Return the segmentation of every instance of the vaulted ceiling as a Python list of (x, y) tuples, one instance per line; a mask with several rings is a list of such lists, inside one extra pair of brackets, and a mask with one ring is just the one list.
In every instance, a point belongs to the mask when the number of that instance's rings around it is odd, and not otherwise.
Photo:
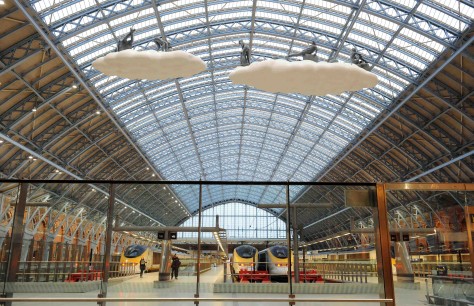
[[(0, 7), (0, 140), (0, 172), (3, 178), (130, 180), (284, 181), (375, 182), (397, 181), (420, 182), (473, 182), (473, 152), (473, 24), (474, 8), (471, 1), (372, 1), (368, 0), (300, 1), (159, 1), (155, 0), (111, 1), (27, 1), (13, 0)], [(324, 97), (268, 93), (232, 83), (227, 76), (239, 63), (241, 39), (250, 44), (253, 62), (273, 58), (283, 58), (304, 48), (313, 40), (317, 43), (319, 59), (347, 62), (354, 47), (363, 55), (380, 81), (375, 88)], [(135, 31), (134, 50), (156, 50), (153, 40), (158, 36), (170, 42), (174, 50), (184, 50), (202, 58), (207, 63), (207, 70), (190, 78), (160, 81), (130, 80), (106, 76), (90, 66), (95, 59), (115, 50), (116, 44), (133, 27)], [(132, 224), (180, 224), (198, 210), (198, 186), (180, 185), (139, 185), (117, 189), (124, 211), (137, 211), (124, 218)], [(355, 215), (362, 219), (368, 216), (343, 209), (342, 188), (311, 188), (292, 186), (291, 200), (305, 203), (329, 200), (335, 204), (333, 208), (308, 211), (299, 218), (303, 226), (321, 220), (319, 224), (308, 229), (307, 239), (315, 239), (345, 227), (336, 227)], [(203, 191), (203, 207), (236, 200), (249, 204), (285, 202), (284, 187), (208, 186)], [(88, 208), (91, 214), (105, 211), (106, 198), (86, 185), (72, 191), (64, 186), (48, 185), (48, 190)], [(391, 209), (438, 195), (411, 194), (398, 197)], [(449, 194), (455, 204), (459, 195)], [(98, 190), (106, 190), (106, 186), (93, 186)]]

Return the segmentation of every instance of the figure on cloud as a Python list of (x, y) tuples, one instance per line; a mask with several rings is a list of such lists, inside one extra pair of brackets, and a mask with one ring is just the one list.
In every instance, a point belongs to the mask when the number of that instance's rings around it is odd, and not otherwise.
[(318, 62), (317, 50), (317, 46), (315, 42), (316, 41), (312, 41), (312, 44), (308, 47), (300, 52), (292, 54), (289, 55), (288, 58), (293, 57), (302, 56), (303, 60), (311, 60), (317, 62)]
[(169, 51), (172, 47), (170, 43), (165, 40), (158, 37), (156, 37), (154, 41), (157, 46), (158, 51), (160, 51), (160, 50), (165, 52)]
[(352, 64), (354, 64), (368, 71), (369, 69), (369, 65), (367, 61), (363, 58), (361, 54), (357, 52), (355, 48), (353, 48), (350, 56)]
[(117, 47), (117, 52), (128, 49), (132, 49), (133, 41), (134, 41), (133, 34), (136, 30), (132, 28), (131, 28), (129, 33), (121, 40), (118, 42)]
[(241, 66), (246, 66), (250, 65), (250, 49), (249, 45), (243, 42), (243, 40), (239, 40), (239, 43), (242, 49), (241, 52), (240, 60)]

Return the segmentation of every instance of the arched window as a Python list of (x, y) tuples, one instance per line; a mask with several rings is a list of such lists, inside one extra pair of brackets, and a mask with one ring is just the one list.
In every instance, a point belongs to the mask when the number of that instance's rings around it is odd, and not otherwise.
[[(215, 227), (216, 215), (219, 215), (219, 226), (227, 230), (227, 239), (279, 239), (286, 238), (286, 227), (285, 223), (274, 215), (264, 210), (251, 205), (233, 202), (216, 206), (202, 211), (202, 227)], [(198, 215), (195, 215), (181, 225), (185, 227), (198, 227)], [(178, 233), (180, 238), (188, 238), (197, 237), (197, 233), (182, 233)], [(202, 238), (213, 238), (213, 233), (202, 233)]]

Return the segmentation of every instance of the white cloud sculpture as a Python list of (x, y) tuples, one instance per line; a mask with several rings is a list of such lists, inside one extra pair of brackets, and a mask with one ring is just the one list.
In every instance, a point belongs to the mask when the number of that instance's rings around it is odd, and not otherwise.
[(346, 63), (339, 63), (317, 62), (307, 60), (291, 62), (280, 59), (275, 60), (268, 60), (260, 62), (255, 62), (248, 66), (242, 67), (238, 67), (231, 72), (229, 77), (233, 83), (238, 84), (248, 85), (264, 91), (275, 93), (298, 93), (306, 95), (314, 95), (321, 96), (329, 94), (337, 95), (347, 91), (355, 91), (367, 88), (373, 87), (379, 82), (376, 75), (355, 65)]
[(106, 55), (95, 60), (92, 64), (94, 68), (109, 76), (117, 76), (129, 79), (162, 80), (185, 77), (189, 77), (205, 70), (207, 66), (202, 59), (189, 53), (179, 50), (166, 52), (154, 51), (153, 50), (139, 51), (128, 49), (117, 52), (113, 52)]

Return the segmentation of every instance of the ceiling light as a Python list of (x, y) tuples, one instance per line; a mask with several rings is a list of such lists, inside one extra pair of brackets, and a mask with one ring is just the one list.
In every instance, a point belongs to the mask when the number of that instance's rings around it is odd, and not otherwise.
[[(36, 112), (37, 110), (37, 108), (35, 106), (32, 110), (32, 112)], [(1, 1), (2, 0), (0, 0), (0, 1)]]
[(101, 113), (99, 110), (95, 112), (97, 115), (100, 115)]
[[(71, 87), (74, 89), (77, 89), (78, 88), (78, 84), (77, 83), (73, 83)], [(0, 1), (1, 1), (2, 0), (0, 0)]]
[(32, 157), (31, 155), (27, 158), (32, 159), (33, 159), (33, 155)]

